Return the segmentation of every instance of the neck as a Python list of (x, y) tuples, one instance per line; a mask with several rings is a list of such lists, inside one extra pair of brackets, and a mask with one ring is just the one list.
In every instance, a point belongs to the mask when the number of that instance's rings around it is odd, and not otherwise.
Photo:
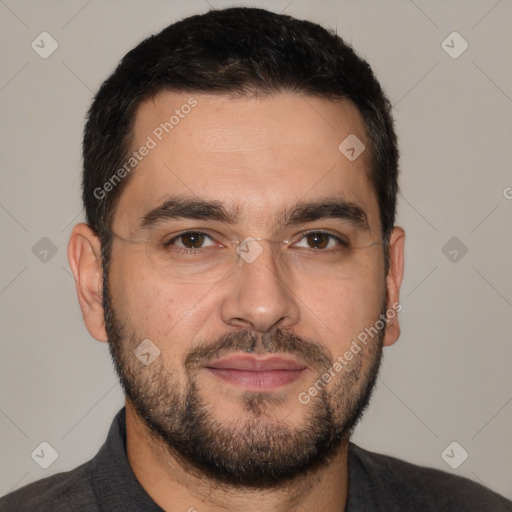
[(322, 466), (312, 473), (299, 477), (276, 489), (242, 489), (224, 486), (206, 477), (200, 477), (192, 472), (187, 471), (170, 453), (163, 440), (154, 438), (127, 401), (126, 406), (126, 448), (129, 463), (137, 479), (149, 496), (165, 511), (184, 510), (191, 512), (217, 512), (229, 510), (235, 512), (248, 512), (265, 510), (269, 512), (305, 512), (321, 510), (325, 512), (337, 512), (344, 511), (348, 492), (348, 439), (344, 442), (328, 465)]

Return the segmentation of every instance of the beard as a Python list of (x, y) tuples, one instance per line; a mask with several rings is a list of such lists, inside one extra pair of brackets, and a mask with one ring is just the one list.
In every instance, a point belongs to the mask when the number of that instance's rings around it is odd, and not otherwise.
[(382, 357), (382, 342), (384, 330), (358, 353), (332, 380), (330, 389), (317, 386), (318, 392), (306, 405), (288, 396), (293, 412), (304, 411), (300, 425), (292, 425), (272, 414), (272, 410), (284, 405), (284, 394), (262, 392), (244, 392), (242, 400), (243, 415), (230, 421), (221, 422), (215, 418), (215, 410), (201, 398), (197, 380), (198, 371), (216, 357), (237, 351), (259, 354), (272, 353), (286, 353), (298, 356), (318, 375), (318, 379), (333, 366), (334, 359), (320, 343), (280, 329), (261, 335), (249, 330), (233, 332), (213, 340), (203, 340), (188, 352), (184, 360), (185, 383), (158, 357), (150, 366), (144, 366), (134, 355), (134, 350), (144, 338), (115, 314), (108, 285), (108, 268), (104, 268), (103, 291), (103, 304), (110, 351), (116, 371), (125, 394), (150, 435), (150, 439), (163, 441), (169, 455), (181, 465), (184, 470), (201, 478), (208, 477), (222, 486), (251, 489), (276, 488), (329, 463), (339, 451), (340, 446), (346, 441), (368, 405), (377, 377)]

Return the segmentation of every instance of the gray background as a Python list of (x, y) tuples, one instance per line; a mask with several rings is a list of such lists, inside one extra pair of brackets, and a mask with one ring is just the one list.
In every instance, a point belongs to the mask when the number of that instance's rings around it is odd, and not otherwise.
[[(510, 365), (512, 357), (512, 222), (511, 128), (512, 124), (512, 4), (511, 0), (451, 1), (325, 1), (287, 0), (256, 3), (263, 7), (316, 21), (336, 30), (370, 62), (394, 105), (402, 153), (399, 222), (407, 231), (406, 272), (402, 290), (402, 340), (386, 351), (382, 374), (371, 406), (353, 438), (364, 447), (467, 476), (512, 499), (512, 392)], [(233, 4), (223, 0), (168, 1), (26, 1), (0, 0), (0, 30), (2, 61), (0, 72), (2, 175), (0, 194), (1, 257), (0, 276), (1, 345), (0, 372), (0, 495), (54, 473), (72, 468), (93, 456), (105, 438), (111, 419), (124, 402), (105, 345), (90, 339), (83, 325), (66, 256), (66, 245), (73, 224), (83, 219), (79, 193), (83, 120), (94, 93), (122, 56), (137, 42), (183, 16)], [(451, 469), (440, 454), (455, 440), (470, 454), (458, 469)], [(45, 440), (60, 454), (47, 470), (40, 468), (30, 455)], [(30, 46), (46, 30), (60, 45), (48, 59), (41, 58)], [(441, 44), (455, 30), (470, 46), (458, 59), (450, 57)], [(445, 44), (452, 53), (462, 50), (462, 40), (450, 38)], [(450, 461), (460, 461), (462, 450), (448, 451)]]

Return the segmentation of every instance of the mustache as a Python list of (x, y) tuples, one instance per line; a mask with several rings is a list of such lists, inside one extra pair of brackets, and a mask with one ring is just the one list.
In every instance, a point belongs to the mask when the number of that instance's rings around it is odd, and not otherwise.
[(334, 359), (328, 350), (315, 340), (309, 339), (281, 329), (262, 334), (257, 334), (250, 330), (242, 330), (226, 334), (213, 342), (204, 340), (191, 350), (185, 359), (185, 367), (189, 370), (195, 370), (206, 365), (210, 361), (226, 355), (227, 353), (239, 351), (256, 354), (275, 353), (284, 353), (297, 356), (305, 362), (310, 369), (322, 372), (332, 366)]

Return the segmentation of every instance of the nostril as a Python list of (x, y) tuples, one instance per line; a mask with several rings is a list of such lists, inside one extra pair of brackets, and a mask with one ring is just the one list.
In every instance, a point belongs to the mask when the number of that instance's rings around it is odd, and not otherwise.
[(254, 330), (254, 326), (252, 322), (249, 321), (242, 318), (237, 317), (232, 319), (229, 322), (232, 326), (241, 328), (246, 329)]

